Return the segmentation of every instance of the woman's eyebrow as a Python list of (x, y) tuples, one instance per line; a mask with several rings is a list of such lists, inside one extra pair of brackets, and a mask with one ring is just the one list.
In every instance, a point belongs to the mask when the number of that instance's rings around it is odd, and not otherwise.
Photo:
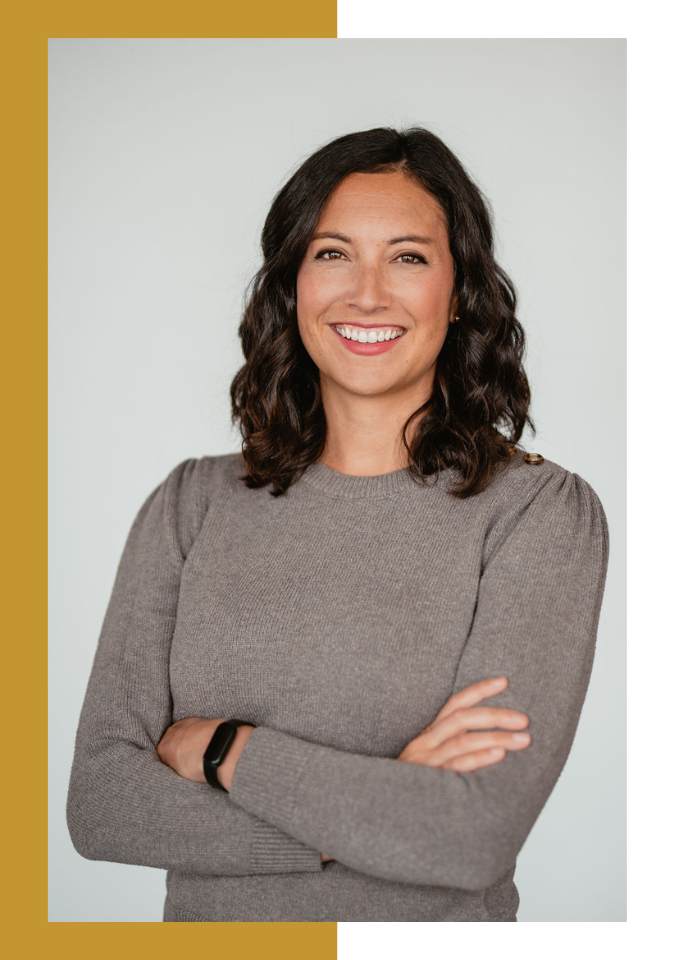
[(415, 235), (405, 235), (407, 236), (395, 237), (387, 242), (392, 245), (404, 242), (409, 242), (426, 244), (430, 244), (434, 242), (432, 238)]
[(326, 232), (315, 233), (311, 240), (328, 239), (334, 239), (338, 240), (342, 242), (352, 244), (352, 239), (340, 233)]
[[(434, 242), (432, 238), (416, 235), (406, 235), (387, 240), (388, 245), (393, 245), (404, 242), (412, 242), (417, 243), (430, 244)], [(353, 243), (352, 239), (342, 234), (327, 231), (314, 234), (311, 240), (330, 239), (335, 239), (345, 243)]]

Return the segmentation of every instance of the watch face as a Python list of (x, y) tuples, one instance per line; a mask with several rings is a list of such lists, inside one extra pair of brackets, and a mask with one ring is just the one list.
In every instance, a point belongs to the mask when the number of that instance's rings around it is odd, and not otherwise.
[(236, 734), (236, 727), (225, 721), (218, 726), (210, 743), (204, 755), (203, 759), (205, 763), (218, 765), (222, 762), (233, 739)]

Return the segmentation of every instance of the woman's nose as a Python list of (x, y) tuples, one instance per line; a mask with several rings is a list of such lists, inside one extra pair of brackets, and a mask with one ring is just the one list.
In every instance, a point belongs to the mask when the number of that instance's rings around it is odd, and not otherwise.
[(390, 304), (390, 294), (385, 279), (377, 266), (363, 264), (358, 266), (353, 276), (353, 285), (348, 293), (347, 300), (348, 305), (365, 314), (371, 314), (387, 308)]

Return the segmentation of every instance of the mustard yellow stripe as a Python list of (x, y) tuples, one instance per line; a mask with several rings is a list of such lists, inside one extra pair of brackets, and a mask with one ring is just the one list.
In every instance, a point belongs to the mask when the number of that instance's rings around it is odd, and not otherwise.
[[(76, 931), (65, 931), (64, 925), (44, 925), (33, 918), (30, 928), (24, 928), (21, 940), (17, 939), (17, 947), (22, 942), (22, 951), (10, 954), (28, 960), (42, 956), (41, 950), (64, 950), (57, 955), (74, 960), (96, 957), (100, 960), (153, 960), (156, 956), (164, 960), (183, 960), (187, 957), (204, 956), (231, 958), (238, 960), (337, 960), (337, 923), (231, 923), (216, 925), (198, 925), (201, 931), (187, 931), (187, 924), (164, 924), (146, 932), (139, 929), (146, 924), (134, 924), (133, 929), (125, 933), (118, 924), (79, 925)], [(100, 925), (114, 926), (113, 931), (97, 931)]]
[(112, 3), (97, 3), (92, 0), (63, 0), (59, 2), (16, 4), (3, 16), (15, 29), (24, 31), (34, 41), (42, 37), (193, 37), (337, 38), (337, 0), (323, 0), (319, 3), (308, 0), (258, 0), (254, 2), (201, 0), (122, 0)]

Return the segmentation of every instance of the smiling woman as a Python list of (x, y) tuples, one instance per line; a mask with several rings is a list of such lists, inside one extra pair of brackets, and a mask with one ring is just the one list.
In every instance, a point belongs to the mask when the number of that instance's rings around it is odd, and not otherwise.
[(512, 284), (494, 260), (491, 221), (484, 199), (451, 151), (427, 130), (378, 129), (340, 137), (307, 159), (275, 198), (263, 229), (263, 264), (254, 281), (239, 332), (246, 361), (232, 383), (233, 416), (242, 429), (242, 453), (180, 463), (142, 506), (127, 541), (102, 632), (79, 727), (68, 805), (70, 835), (82, 856), (168, 869), (165, 920), (173, 922), (515, 921), (519, 899), (513, 880), (516, 858), (566, 762), (588, 685), (607, 564), (608, 534), (602, 505), (584, 479), (517, 446), (529, 420), (529, 388), (521, 362), (524, 344)]

